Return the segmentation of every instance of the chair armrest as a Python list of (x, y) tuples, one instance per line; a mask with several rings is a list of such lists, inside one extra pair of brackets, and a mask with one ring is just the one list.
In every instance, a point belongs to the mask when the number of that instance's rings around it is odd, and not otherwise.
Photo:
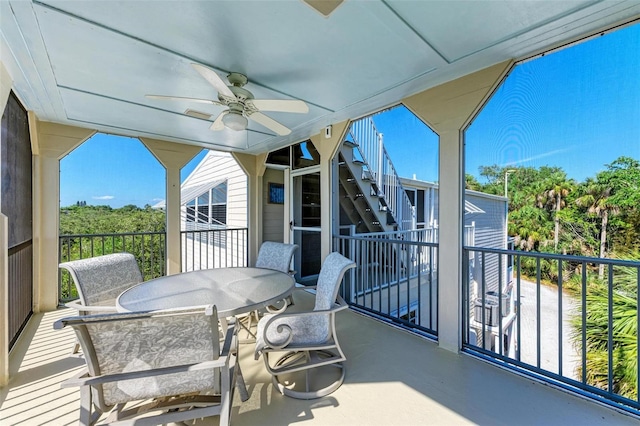
[(221, 368), (228, 364), (230, 358), (225, 356), (216, 360), (206, 361), (199, 363), (195, 363), (166, 367), (144, 370), (95, 376), (88, 376), (88, 372), (84, 371), (80, 375), (65, 381), (61, 383), (61, 388), (65, 388), (89, 385), (97, 385), (112, 382), (133, 379), (137, 379), (156, 376), (163, 375), (216, 368)]
[[(310, 317), (325, 316), (329, 315), (331, 322), (334, 318), (336, 313), (349, 308), (348, 304), (338, 295), (337, 302), (332, 307), (326, 310), (319, 310), (291, 313), (285, 312), (271, 316), (265, 323), (262, 334), (262, 338), (265, 344), (274, 349), (280, 349), (289, 345), (293, 337), (293, 333), (289, 332), (289, 335), (285, 341), (280, 344), (276, 344), (269, 340), (267, 335), (268, 331), (271, 327), (276, 327), (276, 331), (279, 333), (283, 333), (287, 329), (291, 332), (291, 328), (287, 323), (287, 319), (299, 317)], [(279, 321), (277, 325), (274, 324), (275, 321)]]
[(74, 309), (80, 312), (85, 312), (106, 313), (113, 313), (117, 312), (116, 306), (111, 306), (89, 305), (84, 305), (76, 300), (77, 301), (72, 301), (65, 304), (66, 307)]

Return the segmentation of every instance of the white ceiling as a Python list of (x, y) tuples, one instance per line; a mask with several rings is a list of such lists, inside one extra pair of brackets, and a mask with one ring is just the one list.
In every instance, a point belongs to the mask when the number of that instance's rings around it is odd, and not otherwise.
[[(128, 136), (146, 136), (227, 151), (264, 152), (308, 137), (329, 124), (364, 115), (399, 102), (402, 98), (509, 58), (520, 59), (610, 27), (639, 18), (640, 1), (345, 1), (327, 18), (301, 1), (0, 1), (0, 58), (14, 80), (14, 90), (29, 110), (33, 110), (41, 120), (70, 124)], [(302, 99), (311, 107), (308, 114), (265, 113), (294, 130), (289, 136), (281, 137), (252, 121), (247, 131), (210, 131), (210, 122), (183, 114), (189, 108), (216, 115), (224, 108), (213, 105), (147, 99), (145, 94), (217, 99), (216, 90), (190, 66), (195, 62), (214, 68), (222, 77), (235, 70), (249, 76), (247, 88), (259, 99)]]

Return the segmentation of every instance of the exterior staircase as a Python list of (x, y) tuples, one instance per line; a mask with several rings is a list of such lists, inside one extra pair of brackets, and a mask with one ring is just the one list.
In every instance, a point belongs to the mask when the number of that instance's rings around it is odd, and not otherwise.
[(356, 226), (356, 233), (388, 232), (415, 229), (415, 211), (402, 185), (383, 143), (383, 135), (378, 132), (371, 117), (367, 117), (353, 122), (340, 150), (339, 159), (340, 205), (352, 224)]

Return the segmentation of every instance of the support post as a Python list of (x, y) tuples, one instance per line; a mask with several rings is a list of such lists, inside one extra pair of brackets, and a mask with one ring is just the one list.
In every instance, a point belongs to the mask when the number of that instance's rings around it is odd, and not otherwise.
[(440, 347), (457, 353), (462, 347), (463, 325), (462, 317), (463, 285), (462, 262), (464, 257), (462, 252), (464, 221), (464, 131), (477, 112), (512, 66), (513, 61), (505, 61), (474, 73), (443, 84), (405, 99), (403, 103), (415, 114), (428, 124), (440, 136), (439, 163), (439, 187), (438, 272), (438, 337)]

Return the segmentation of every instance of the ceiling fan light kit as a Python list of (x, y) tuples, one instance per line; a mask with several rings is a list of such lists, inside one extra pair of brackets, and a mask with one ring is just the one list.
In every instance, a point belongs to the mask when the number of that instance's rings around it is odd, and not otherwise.
[(225, 126), (230, 129), (237, 131), (246, 130), (247, 126), (248, 126), (248, 122), (247, 118), (243, 116), (241, 112), (230, 111), (223, 116), (222, 120)]
[[(253, 93), (242, 87), (248, 83), (248, 79), (243, 73), (231, 72), (227, 77), (230, 85), (226, 84), (216, 72), (209, 68), (193, 62), (192, 67), (218, 91), (218, 100), (211, 100), (172, 96), (158, 95), (145, 95), (150, 99), (190, 101), (229, 107), (214, 118), (210, 129), (214, 131), (222, 130), (226, 127), (235, 131), (242, 131), (248, 128), (248, 118), (282, 136), (290, 134), (291, 130), (275, 120), (263, 114), (262, 111), (269, 111), (291, 113), (305, 113), (309, 111), (307, 104), (302, 100), (254, 99)], [(212, 115), (187, 108), (185, 114), (193, 117), (211, 119)]]

